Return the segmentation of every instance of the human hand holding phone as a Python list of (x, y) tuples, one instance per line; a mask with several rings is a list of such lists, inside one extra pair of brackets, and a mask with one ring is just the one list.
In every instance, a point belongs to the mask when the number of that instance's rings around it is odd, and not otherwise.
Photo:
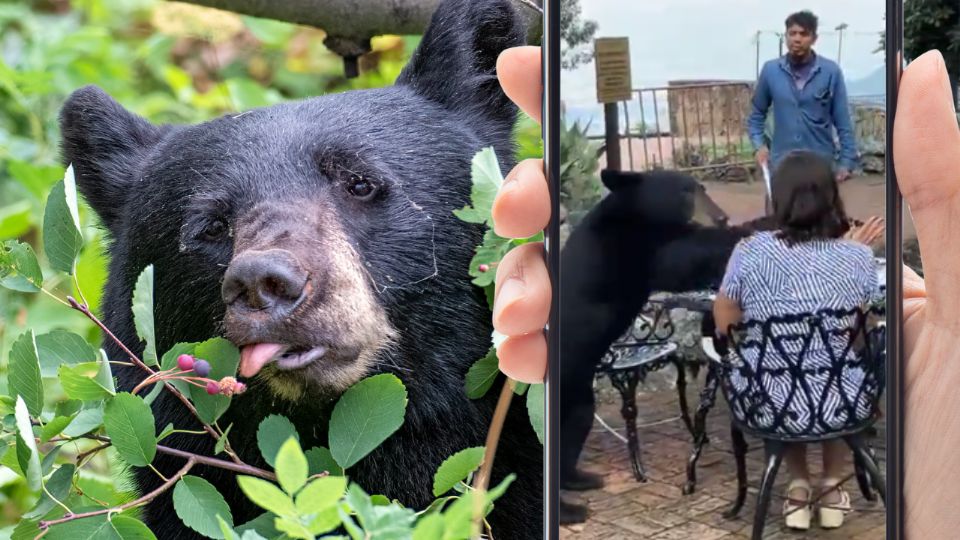
[[(542, 331), (548, 321), (551, 299), (551, 284), (543, 254), (543, 243), (527, 243), (509, 251), (497, 267), (493, 321), (495, 329), (508, 337), (497, 349), (501, 370), (515, 380), (531, 383), (543, 382), (547, 363), (547, 343)], [(550, 218), (550, 199), (542, 159), (529, 159), (521, 162), (508, 173), (492, 207), (494, 230), (500, 236), (510, 238), (527, 238), (546, 228)], [(497, 73), (504, 92), (523, 111), (539, 123), (541, 119), (542, 88), (540, 47), (525, 46), (508, 49), (498, 58)]]
[(957, 421), (957, 412), (960, 408), (960, 305), (960, 282), (957, 278), (957, 269), (960, 265), (960, 237), (956, 233), (960, 220), (960, 161), (960, 136), (944, 61), (939, 52), (931, 51), (914, 60), (902, 74), (894, 132), (894, 155), (900, 188), (913, 218), (921, 250), (925, 280), (905, 267), (903, 282), (905, 416), (904, 491), (906, 538), (953, 538), (960, 527), (960, 516), (953, 509), (960, 494), (960, 485), (955, 476), (960, 469), (960, 425)]

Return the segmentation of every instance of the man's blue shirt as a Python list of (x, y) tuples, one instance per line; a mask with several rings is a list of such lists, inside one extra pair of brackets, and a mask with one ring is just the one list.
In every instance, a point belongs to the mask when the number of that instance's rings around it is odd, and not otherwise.
[(752, 111), (747, 121), (748, 133), (755, 150), (764, 144), (764, 129), (767, 112), (773, 104), (774, 122), (772, 142), (770, 146), (770, 166), (775, 169), (781, 158), (793, 150), (807, 150), (815, 152), (834, 162), (836, 151), (833, 134), (834, 127), (840, 142), (839, 167), (853, 171), (859, 158), (853, 134), (846, 89), (842, 72), (835, 62), (816, 54), (809, 78), (802, 89), (798, 89), (788, 60), (786, 56), (766, 62), (761, 70), (752, 101)]

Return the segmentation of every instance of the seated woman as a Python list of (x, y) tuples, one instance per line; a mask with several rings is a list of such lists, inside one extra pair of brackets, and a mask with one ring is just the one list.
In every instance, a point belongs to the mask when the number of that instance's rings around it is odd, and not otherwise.
[[(877, 240), (883, 231), (882, 219), (874, 218), (851, 232), (830, 163), (812, 152), (794, 152), (784, 158), (774, 174), (771, 197), (777, 230), (759, 232), (741, 241), (733, 251), (713, 309), (717, 330), (724, 335), (732, 325), (745, 320), (760, 320), (797, 313), (811, 313), (826, 308), (849, 310), (864, 306), (879, 295), (878, 271), (869, 245)], [(823, 443), (823, 496), (819, 511), (820, 525), (825, 528), (839, 527), (850, 508), (849, 495), (838, 485), (844, 476), (844, 458), (848, 453), (841, 439)], [(788, 447), (785, 459), (791, 480), (784, 508), (787, 526), (796, 529), (809, 529), (812, 516), (810, 476), (806, 458), (806, 444), (795, 444)], [(805, 367), (820, 361), (829, 366), (830, 356), (823, 343), (816, 339), (805, 355)], [(785, 405), (790, 385), (774, 381), (766, 388), (777, 406)], [(791, 402), (797, 418), (786, 417), (785, 424), (809, 416), (806, 405), (798, 400)], [(822, 418), (833, 418), (839, 400), (827, 400)], [(812, 375), (804, 381), (808, 386), (822, 388), (826, 381)], [(765, 365), (776, 351), (767, 349)], [(756, 364), (756, 357), (741, 359)]]

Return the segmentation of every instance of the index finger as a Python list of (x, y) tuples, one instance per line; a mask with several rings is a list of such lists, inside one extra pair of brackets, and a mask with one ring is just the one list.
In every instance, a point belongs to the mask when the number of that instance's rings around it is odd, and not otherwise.
[(541, 48), (536, 46), (521, 46), (504, 50), (498, 58), (496, 69), (498, 78), (505, 94), (524, 112), (537, 122), (541, 122), (542, 99), (541, 60)]

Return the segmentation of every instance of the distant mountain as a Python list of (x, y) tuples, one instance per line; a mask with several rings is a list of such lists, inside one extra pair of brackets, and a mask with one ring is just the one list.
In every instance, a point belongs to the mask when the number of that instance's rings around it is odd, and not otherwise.
[(852, 97), (875, 96), (883, 96), (886, 91), (886, 76), (885, 67), (880, 66), (869, 75), (860, 79), (846, 81), (848, 95)]

